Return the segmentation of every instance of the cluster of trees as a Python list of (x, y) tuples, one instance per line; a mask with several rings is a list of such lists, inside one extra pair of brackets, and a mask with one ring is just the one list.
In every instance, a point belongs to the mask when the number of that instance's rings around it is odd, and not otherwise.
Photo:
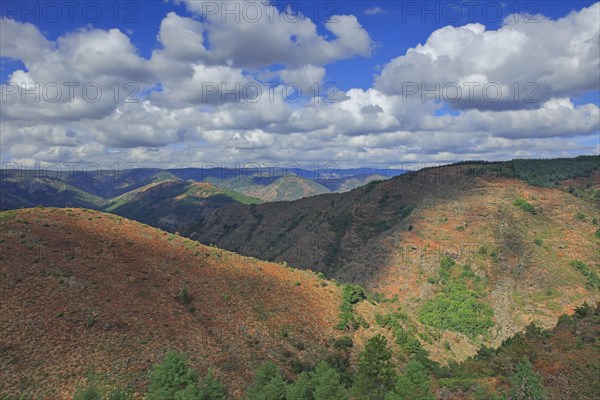
[(367, 327), (367, 323), (354, 312), (354, 305), (367, 298), (366, 291), (360, 285), (352, 284), (344, 284), (342, 287), (342, 302), (340, 306), (340, 319), (337, 328), (341, 330), (348, 329), (355, 329), (361, 326)]
[[(358, 356), (356, 366), (349, 381), (343, 379), (339, 369), (322, 360), (311, 370), (300, 373), (295, 381), (289, 382), (274, 363), (267, 362), (260, 366), (255, 374), (253, 384), (246, 390), (246, 400), (349, 400), (353, 399), (370, 400), (435, 400), (431, 369), (433, 364), (437, 375), (444, 376), (443, 370), (434, 363), (424, 363), (417, 357), (411, 358), (400, 373), (384, 336), (376, 335), (369, 340), (364, 349)], [(226, 388), (210, 371), (203, 379), (199, 379), (198, 373), (189, 366), (184, 356), (176, 352), (169, 352), (161, 363), (155, 366), (149, 376), (150, 383), (145, 397), (149, 400), (227, 400)], [(534, 371), (527, 357), (515, 366), (510, 377), (510, 388), (503, 397), (493, 397), (498, 399), (515, 400), (547, 400), (547, 393), (541, 379)], [(120, 390), (104, 391), (99, 389), (96, 383), (92, 382), (75, 393), (72, 400), (126, 400), (131, 398)], [(486, 392), (485, 399), (490, 399), (490, 393)]]
[[(548, 398), (595, 399), (600, 391), (600, 382), (597, 377), (600, 366), (600, 349), (596, 343), (600, 327), (600, 303), (594, 308), (585, 303), (575, 309), (574, 315), (564, 315), (559, 318), (558, 325), (551, 330), (545, 330), (533, 324), (529, 325), (526, 330), (504, 341), (500, 347), (493, 349), (483, 346), (475, 356), (461, 363), (451, 362), (435, 372), (437, 386), (458, 395), (465, 394), (464, 398), (480, 400), (544, 400)], [(536, 370), (550, 376), (547, 382), (554, 384), (546, 389), (540, 376), (533, 370), (532, 363), (537, 366)], [(501, 384), (492, 386), (482, 384), (491, 378)], [(560, 371), (560, 380), (554, 380), (556, 371)], [(501, 390), (506, 385), (509, 389)]]
[(599, 168), (600, 160), (600, 156), (580, 156), (575, 158), (550, 159), (546, 160), (533, 160), (517, 159), (511, 161), (516, 177), (526, 181), (530, 184), (537, 186), (551, 187), (555, 186), (557, 181), (561, 181), (578, 177), (586, 177)]
[(381, 335), (377, 335), (369, 340), (363, 352), (359, 354), (356, 369), (349, 384), (343, 380), (339, 371), (324, 361), (319, 362), (313, 370), (301, 373), (295, 382), (288, 383), (276, 366), (269, 362), (262, 365), (257, 372), (254, 378), (254, 384), (248, 389), (247, 396), (248, 400), (344, 400), (353, 399), (376, 400), (400, 400), (404, 399), (421, 400), (433, 400), (432, 381), (425, 368), (419, 361), (413, 360), (408, 363), (402, 374), (398, 374), (396, 365), (392, 357), (392, 353), (387, 344), (387, 339)]
[(396, 343), (404, 356), (422, 355), (423, 357), (427, 357), (427, 354), (419, 341), (415, 336), (416, 330), (411, 324), (405, 329), (402, 322), (408, 326), (408, 317), (400, 311), (397, 312), (374, 316), (377, 323), (382, 327), (392, 330)]
[(474, 176), (485, 175), (494, 175), (507, 178), (514, 178), (521, 179), (534, 186), (551, 187), (556, 187), (558, 182), (578, 177), (589, 177), (593, 171), (598, 169), (600, 164), (600, 156), (581, 156), (574, 158), (550, 159), (545, 160), (525, 159), (517, 159), (507, 162), (473, 162), (468, 164), (476, 164), (468, 172)]
[[(551, 339), (551, 333), (531, 325), (526, 332), (505, 341), (499, 349), (482, 348), (477, 356), (459, 364), (451, 362), (449, 366), (442, 367), (430, 360), (407, 323), (407, 316), (400, 311), (377, 316), (376, 321), (382, 327), (390, 329), (404, 357), (395, 358), (384, 335), (377, 335), (369, 339), (363, 351), (359, 353), (354, 364), (339, 362), (336, 357), (330, 357), (303, 371), (291, 382), (274, 363), (268, 362), (257, 368), (252, 385), (246, 391), (246, 400), (432, 400), (448, 392), (479, 400), (548, 400), (548, 393), (541, 378), (534, 370), (530, 359), (542, 370), (540, 365), (549, 365), (547, 360), (567, 360), (560, 352), (577, 351), (592, 354), (600, 312), (600, 305), (595, 309), (585, 304), (575, 310), (575, 316), (561, 316), (557, 330), (561, 332), (560, 339), (561, 347), (554, 347), (558, 354), (546, 353), (550, 350), (541, 351)], [(202, 379), (188, 364), (184, 356), (176, 352), (171, 352), (151, 371), (145, 398), (152, 400), (224, 400), (228, 398), (226, 388), (210, 370)], [(438, 280), (442, 286), (442, 294), (449, 296), (447, 300), (455, 301), (456, 292), (470, 292), (466, 286), (457, 286), (457, 278), (462, 277), (468, 283), (475, 279), (470, 269), (459, 265), (449, 258), (442, 259)], [(73, 400), (126, 400), (131, 398), (123, 391), (104, 389), (93, 381), (86, 387), (79, 388)], [(348, 285), (343, 292), (344, 303), (355, 304), (365, 299), (366, 293), (358, 286)], [(574, 398), (588, 398), (594, 389), (585, 384), (568, 389), (577, 394)], [(341, 352), (354, 346), (350, 336), (335, 340), (334, 347)], [(460, 312), (460, 308), (452, 306), (439, 311), (451, 316), (447, 321), (453, 321), (452, 312)], [(567, 373), (576, 374), (583, 373), (578, 363), (567, 367)], [(589, 270), (584, 263), (575, 262), (572, 267), (585, 271)], [(498, 379), (497, 384), (489, 385), (490, 377)], [(459, 303), (469, 304), (470, 300), (464, 298)]]
[(325, 362), (321, 361), (312, 371), (301, 373), (296, 381), (292, 383), (288, 383), (275, 364), (268, 362), (262, 365), (255, 374), (254, 381), (254, 385), (249, 388), (247, 392), (247, 400), (307, 400), (311, 399), (315, 400), (336, 399), (342, 400), (347, 398), (346, 392), (341, 380), (340, 374)]
[(425, 304), (419, 312), (419, 318), (422, 323), (440, 329), (459, 332), (472, 337), (485, 333), (493, 324), (493, 311), (491, 307), (480, 300), (481, 294), (469, 288), (466, 283), (475, 278), (473, 272), (469, 273), (470, 269), (461, 269), (450, 257), (444, 257), (441, 261), (441, 266), (438, 273), (439, 277), (437, 281), (441, 286), (441, 292)]
[[(369, 340), (363, 352), (359, 354), (356, 367), (350, 385), (344, 383), (339, 372), (323, 360), (311, 371), (301, 373), (295, 382), (288, 383), (275, 365), (269, 362), (262, 365), (256, 373), (253, 386), (248, 389), (247, 400), (348, 400), (352, 399), (369, 400), (432, 400), (436, 399), (431, 372), (432, 366), (442, 376), (441, 369), (434, 363), (422, 362), (417, 356), (410, 359), (400, 374), (388, 347), (386, 338), (378, 334)], [(548, 395), (541, 378), (534, 370), (528, 358), (524, 357), (512, 370), (509, 380), (509, 389), (502, 395), (486, 390), (480, 391), (481, 397), (475, 394), (476, 398), (506, 400), (548, 400)]]
[[(150, 383), (145, 398), (149, 400), (227, 400), (226, 388), (214, 375), (211, 370), (203, 379), (199, 379), (198, 372), (189, 366), (185, 357), (180, 353), (173, 351), (166, 354), (162, 362), (154, 366), (149, 378)], [(73, 400), (126, 400), (130, 398), (125, 392), (119, 389), (103, 390), (92, 377), (85, 387), (80, 387), (73, 396)]]
[(189, 367), (184, 356), (176, 352), (169, 352), (162, 363), (156, 365), (150, 375), (150, 383), (147, 395), (147, 400), (166, 400), (170, 399), (179, 400), (226, 400), (226, 395), (225, 386), (216, 379), (210, 370), (203, 380), (199, 380), (197, 371)]

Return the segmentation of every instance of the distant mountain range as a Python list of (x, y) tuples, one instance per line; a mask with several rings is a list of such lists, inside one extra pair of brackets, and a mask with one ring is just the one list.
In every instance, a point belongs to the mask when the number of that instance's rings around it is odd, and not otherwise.
[(2, 170), (0, 181), (0, 209), (10, 209), (40, 205), (62, 207), (83, 207), (95, 209), (104, 209), (112, 206), (118, 196), (164, 180), (177, 180), (189, 182), (208, 182), (217, 187), (229, 190), (229, 194), (234, 191), (246, 196), (254, 197), (264, 202), (296, 200), (305, 197), (328, 193), (348, 191), (375, 180), (382, 180), (402, 173), (402, 170), (361, 169), (337, 170), (333, 172), (313, 171), (298, 169), (291, 170), (279, 169), (188, 168), (180, 169), (142, 169), (129, 170), (67, 171), (14, 170), (8, 169)]

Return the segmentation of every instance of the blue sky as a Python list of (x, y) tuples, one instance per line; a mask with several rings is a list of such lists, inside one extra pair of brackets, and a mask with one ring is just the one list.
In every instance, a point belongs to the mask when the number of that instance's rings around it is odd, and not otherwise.
[[(452, 161), (471, 158), (497, 159), (578, 155), (598, 152), (598, 75), (597, 42), (600, 19), (595, 1), (480, 2), (446, 1), (441, 2), (395, 1), (274, 2), (261, 8), (263, 19), (274, 6), (279, 14), (275, 24), (244, 24), (243, 8), (252, 13), (251, 1), (228, 3), (239, 13), (224, 13), (223, 2), (157, 1), (140, 2), (79, 2), (73, 9), (69, 2), (4, 2), (0, 8), (4, 21), (0, 78), (11, 96), (4, 102), (2, 161), (49, 162), (129, 159), (144, 165), (183, 166), (220, 158), (245, 162), (282, 161), (336, 161), (343, 165), (393, 165), (410, 160)], [(120, 91), (118, 102), (75, 105), (39, 104), (11, 93), (20, 84), (62, 82), (71, 74), (78, 83), (98, 82), (106, 94), (114, 83), (135, 85), (136, 106), (124, 103)], [(263, 106), (259, 103), (230, 102), (226, 97), (214, 102), (189, 90), (209, 82), (220, 84), (277, 82), (281, 87), (290, 82), (305, 90), (301, 101)], [(420, 100), (419, 93), (406, 98), (408, 81), (420, 88), (449, 87), (471, 79), (481, 87), (490, 83), (503, 90), (501, 99), (492, 101), (480, 93), (466, 102), (464, 88), (458, 102)], [(324, 84), (331, 83), (336, 87), (336, 104), (316, 104), (308, 93), (316, 83), (325, 98)], [(534, 103), (521, 102), (528, 92), (527, 84), (535, 84)], [(290, 35), (288, 44), (272, 39), (276, 34)], [(243, 20), (239, 23), (230, 23), (236, 16)], [(564, 125), (552, 123), (554, 117)]]
[[(460, 26), (469, 23), (482, 23), (492, 30), (501, 26), (501, 19), (518, 10), (528, 14), (539, 13), (550, 18), (560, 18), (575, 10), (592, 5), (594, 1), (563, 1), (559, 0), (529, 1), (432, 1), (428, 2), (387, 0), (383, 2), (363, 1), (277, 1), (272, 3), (282, 10), (288, 7), (299, 10), (316, 22), (321, 34), (328, 34), (323, 27), (324, 20), (333, 13), (356, 15), (377, 44), (373, 56), (366, 58), (354, 58), (333, 63), (328, 68), (328, 77), (344, 89), (355, 87), (366, 89), (372, 85), (375, 71), (390, 60), (419, 43), (424, 43), (433, 31), (447, 25)], [(121, 1), (117, 2), (86, 2), (95, 4), (86, 8), (83, 0), (78, 7), (60, 7), (60, 14), (56, 14), (55, 1), (27, 2), (9, 2), (1, 7), (2, 14), (23, 22), (35, 23), (48, 39), (55, 39), (69, 31), (75, 31), (90, 25), (102, 29), (117, 28), (127, 32), (142, 56), (148, 58), (157, 46), (156, 36), (160, 22), (168, 12), (173, 11), (186, 16), (193, 16), (181, 2), (167, 2), (160, 0), (150, 0), (142, 2)], [(1, 81), (5, 82), (10, 73), (22, 63), (5, 61), (2, 65)], [(373, 15), (364, 14), (366, 10), (372, 10), (378, 7), (382, 10)], [(598, 101), (598, 96), (592, 96), (591, 100)], [(96, 10), (101, 10), (101, 15), (97, 17)]]

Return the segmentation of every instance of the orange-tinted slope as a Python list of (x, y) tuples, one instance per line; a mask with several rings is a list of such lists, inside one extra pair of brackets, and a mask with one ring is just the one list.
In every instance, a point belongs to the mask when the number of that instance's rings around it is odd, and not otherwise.
[[(314, 274), (248, 258), (197, 243), (120, 217), (84, 209), (25, 209), (1, 213), (0, 323), (3, 331), (0, 340), (0, 395), (25, 393), (35, 398), (56, 399), (67, 398), (89, 370), (119, 384), (128, 384), (140, 394), (145, 388), (148, 371), (168, 350), (177, 349), (185, 353), (201, 375), (213, 367), (221, 380), (229, 382), (231, 398), (239, 398), (257, 366), (268, 358), (288, 370), (292, 359), (310, 363), (325, 356), (329, 350), (331, 338), (340, 334), (334, 327), (339, 317), (339, 289), (332, 285), (323, 286)], [(192, 297), (191, 304), (184, 304), (177, 296), (185, 285)]]

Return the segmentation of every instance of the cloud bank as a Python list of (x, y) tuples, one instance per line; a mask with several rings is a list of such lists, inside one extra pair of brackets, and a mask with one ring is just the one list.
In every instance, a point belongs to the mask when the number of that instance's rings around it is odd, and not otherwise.
[(26, 68), (14, 70), (2, 88), (1, 158), (3, 162), (97, 162), (103, 165), (132, 162), (142, 166), (176, 167), (213, 162), (336, 162), (344, 166), (383, 164), (393, 166), (405, 161), (440, 161), (565, 156), (600, 152), (593, 140), (600, 128), (600, 111), (595, 104), (576, 104), (575, 99), (588, 92), (600, 90), (599, 3), (554, 21), (538, 15), (538, 23), (528, 24), (508, 16), (499, 30), (488, 30), (482, 25), (449, 26), (433, 31), (424, 44), (418, 44), (388, 62), (374, 78), (372, 88), (340, 90), (328, 74), (328, 66), (340, 60), (371, 56), (374, 49), (372, 38), (354, 15), (333, 15), (323, 24), (324, 35), (312, 20), (289, 10), (278, 11), (274, 6), (257, 3), (264, 17), (254, 22), (246, 19), (224, 21), (204, 2), (188, 1), (189, 17), (168, 12), (157, 27), (155, 50), (145, 59), (126, 33), (116, 28), (105, 30), (87, 27), (50, 40), (34, 25), (5, 18), (0, 21), (0, 50), (2, 57), (21, 61)]

